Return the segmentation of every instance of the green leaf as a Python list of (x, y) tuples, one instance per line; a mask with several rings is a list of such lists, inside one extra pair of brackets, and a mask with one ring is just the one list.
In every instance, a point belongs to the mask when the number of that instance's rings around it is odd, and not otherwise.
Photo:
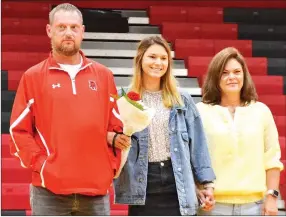
[(127, 95), (123, 95), (123, 98), (124, 96), (126, 100), (131, 104), (137, 108), (142, 111), (144, 110), (143, 106), (137, 102), (132, 100), (127, 97)]
[(126, 93), (122, 87), (121, 88), (122, 92), (122, 96), (126, 96)]

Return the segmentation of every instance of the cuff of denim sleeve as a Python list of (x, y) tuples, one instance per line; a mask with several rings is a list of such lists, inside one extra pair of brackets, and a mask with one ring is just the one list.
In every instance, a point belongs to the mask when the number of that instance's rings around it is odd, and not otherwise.
[(42, 167), (47, 158), (48, 157), (44, 155), (40, 155), (36, 160), (33, 166), (32, 167), (33, 171), (40, 173)]
[(196, 178), (200, 184), (208, 182), (213, 182), (216, 178), (216, 177), (212, 168), (205, 168), (196, 173)]

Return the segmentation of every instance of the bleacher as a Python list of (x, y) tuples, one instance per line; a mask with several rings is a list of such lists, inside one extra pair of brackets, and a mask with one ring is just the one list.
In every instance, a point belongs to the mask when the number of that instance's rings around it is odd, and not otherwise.
[[(201, 101), (201, 88), (208, 64), (215, 53), (226, 47), (231, 46), (238, 48), (245, 57), (259, 96), (259, 100), (269, 106), (272, 112), (278, 129), (283, 163), (286, 169), (286, 7), (286, 0), (258, 1), (245, 0), (235, 1), (154, 1), (150, 0), (140, 1), (121, 1), (73, 1), (72, 3), (84, 11), (84, 22), (87, 28), (81, 48), (88, 57), (109, 67), (114, 73), (116, 85), (119, 87), (128, 85), (133, 72), (132, 65), (132, 59), (136, 52), (137, 43), (142, 39), (150, 35), (161, 35), (168, 40), (172, 49), (172, 55), (174, 59), (174, 73), (180, 83), (180, 87), (191, 94), (196, 102)], [(48, 14), (52, 7), (64, 1), (27, 2), (23, 1), (11, 1), (5, 0), (1, 2), (2, 10), (2, 44), (1, 92), (2, 100), (1, 114), (2, 174), (2, 215), (31, 215), (29, 200), (29, 184), (31, 180), (31, 170), (21, 168), (19, 161), (10, 155), (8, 143), (9, 137), (9, 120), (15, 94), (21, 77), (25, 70), (46, 58), (50, 50), (50, 42), (46, 34), (45, 27), (48, 22)], [(286, 170), (281, 173), (280, 188), (281, 196), (279, 202), (280, 215), (285, 215), (286, 185)], [(127, 205), (113, 204), (113, 192), (112, 187), (110, 201), (112, 215), (127, 215)], [(95, 22), (105, 21), (104, 26), (92, 26)], [(108, 14), (109, 18), (98, 16), (97, 11)]]

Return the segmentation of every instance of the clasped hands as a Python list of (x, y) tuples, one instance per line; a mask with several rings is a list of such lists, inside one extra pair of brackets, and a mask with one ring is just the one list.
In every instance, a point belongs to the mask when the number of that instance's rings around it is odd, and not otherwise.
[(201, 205), (201, 209), (205, 211), (209, 211), (213, 209), (215, 205), (214, 194), (213, 188), (209, 187), (208, 188), (202, 189), (200, 189), (196, 188), (196, 192), (198, 199), (199, 200)]

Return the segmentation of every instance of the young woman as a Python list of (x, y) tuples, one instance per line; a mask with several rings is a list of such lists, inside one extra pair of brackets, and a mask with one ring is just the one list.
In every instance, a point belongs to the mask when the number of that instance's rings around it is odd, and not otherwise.
[(159, 37), (150, 37), (141, 41), (138, 47), (135, 59), (135, 70), (132, 82), (130, 86), (130, 90), (139, 93), (142, 99), (143, 103), (150, 107), (155, 108), (156, 112), (151, 124), (144, 130), (135, 134), (139, 140), (140, 153), (137, 162), (137, 145), (132, 144), (127, 161), (119, 177), (115, 182), (115, 203), (129, 204), (129, 215), (193, 215), (197, 214), (198, 204), (195, 185), (196, 182), (205, 186), (205, 194), (213, 203), (213, 189), (212, 182), (215, 178), (211, 165), (205, 137), (200, 117), (195, 105), (190, 95), (179, 92), (176, 85), (176, 81), (172, 73), (172, 61), (170, 49), (166, 41)]
[[(245, 61), (242, 55), (234, 48), (229, 47), (224, 49), (214, 56), (209, 66), (206, 78), (203, 87), (203, 95), (202, 102), (198, 103), (197, 107), (201, 115), (207, 139), (213, 167), (217, 177), (215, 184), (215, 193), (216, 206), (211, 212), (202, 212), (199, 214), (206, 215), (276, 215), (278, 211), (277, 208), (277, 201), (280, 171), (284, 166), (279, 160), (281, 156), (277, 130), (272, 114), (268, 107), (264, 104), (257, 101), (257, 94)], [(262, 206), (265, 194), (264, 206)]]

